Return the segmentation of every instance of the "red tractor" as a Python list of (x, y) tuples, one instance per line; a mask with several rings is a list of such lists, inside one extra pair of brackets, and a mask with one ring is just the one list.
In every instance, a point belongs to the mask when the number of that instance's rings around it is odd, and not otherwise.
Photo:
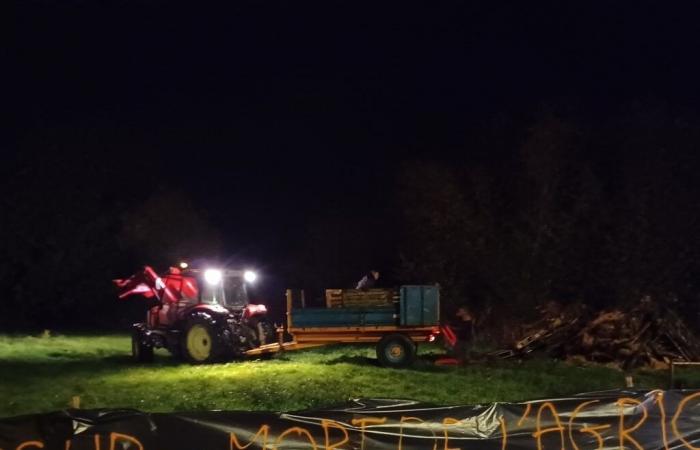
[(181, 357), (194, 364), (208, 363), (241, 357), (246, 351), (274, 341), (276, 331), (267, 318), (267, 308), (263, 305), (249, 304), (246, 285), (253, 282), (257, 276), (252, 271), (212, 269), (190, 269), (183, 263), (180, 268), (171, 267), (168, 274), (160, 276), (148, 265), (140, 272), (127, 279), (114, 280), (114, 284), (119, 288), (119, 299), (136, 295), (146, 299), (148, 308), (146, 323), (133, 324), (132, 353), (135, 360), (141, 362), (152, 362), (154, 348), (165, 348), (177, 357)]

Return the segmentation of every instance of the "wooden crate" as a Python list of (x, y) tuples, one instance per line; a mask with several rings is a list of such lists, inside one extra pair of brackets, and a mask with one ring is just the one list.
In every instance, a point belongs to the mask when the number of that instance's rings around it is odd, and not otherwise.
[(326, 289), (326, 306), (329, 308), (360, 308), (373, 307), (392, 306), (397, 297), (394, 291), (390, 289), (371, 289), (367, 290), (345, 289)]

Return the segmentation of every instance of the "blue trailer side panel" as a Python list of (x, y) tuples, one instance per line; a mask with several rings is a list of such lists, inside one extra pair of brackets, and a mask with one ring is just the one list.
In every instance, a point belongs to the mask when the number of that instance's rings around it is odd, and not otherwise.
[(438, 325), (439, 321), (439, 290), (437, 286), (423, 285), (407, 285), (400, 288), (400, 324), (403, 326), (427, 326)]
[(292, 312), (292, 325), (295, 327), (322, 327), (345, 326), (373, 326), (396, 325), (396, 313), (394, 307), (385, 307), (381, 308), (310, 308), (294, 309)]

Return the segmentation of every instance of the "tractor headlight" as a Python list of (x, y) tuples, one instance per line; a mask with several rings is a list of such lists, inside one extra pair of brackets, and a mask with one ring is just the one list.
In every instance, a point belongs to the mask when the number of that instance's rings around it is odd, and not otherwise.
[(207, 269), (204, 273), (204, 277), (206, 282), (212, 285), (215, 285), (220, 283), (222, 279), (222, 273), (220, 270), (214, 269)]
[(248, 270), (244, 272), (244, 280), (249, 283), (250, 283), (254, 282), (257, 278), (257, 274), (253, 271), (250, 271)]

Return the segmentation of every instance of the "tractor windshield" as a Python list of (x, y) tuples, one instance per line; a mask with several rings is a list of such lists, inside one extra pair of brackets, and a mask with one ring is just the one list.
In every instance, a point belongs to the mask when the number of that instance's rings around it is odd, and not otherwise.
[(231, 308), (240, 309), (244, 308), (248, 303), (248, 298), (245, 284), (241, 278), (233, 277), (223, 277), (221, 282), (214, 284), (206, 283), (201, 283), (202, 288), (200, 293), (201, 295), (200, 299), (202, 303), (212, 304), (216, 304)]
[(237, 308), (244, 308), (248, 303), (248, 296), (245, 283), (242, 278), (232, 277), (225, 277), (223, 281), (226, 298), (226, 306)]

